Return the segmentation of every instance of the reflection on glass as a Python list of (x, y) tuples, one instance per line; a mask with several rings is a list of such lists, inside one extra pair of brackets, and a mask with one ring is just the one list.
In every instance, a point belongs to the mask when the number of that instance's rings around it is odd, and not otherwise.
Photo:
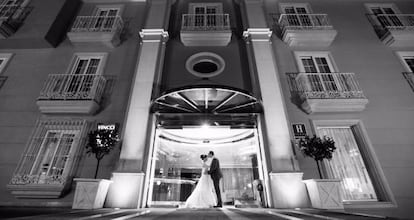
[(150, 205), (182, 205), (190, 195), (197, 183), (201, 175), (201, 165), (200, 154), (207, 154), (210, 150), (214, 151), (216, 156), (219, 160), (223, 176), (220, 185), (223, 203), (229, 205), (240, 205), (248, 203), (256, 204), (262, 200), (257, 192), (257, 183), (261, 178), (261, 167), (258, 166), (258, 154), (259, 150), (257, 138), (253, 133), (252, 129), (248, 129), (242, 130), (240, 128), (237, 134), (248, 136), (242, 139), (212, 143), (205, 140), (200, 143), (185, 143), (181, 141), (172, 140), (170, 136), (164, 136), (165, 132), (159, 136), (154, 153), (153, 174), (151, 181), (151, 197)]

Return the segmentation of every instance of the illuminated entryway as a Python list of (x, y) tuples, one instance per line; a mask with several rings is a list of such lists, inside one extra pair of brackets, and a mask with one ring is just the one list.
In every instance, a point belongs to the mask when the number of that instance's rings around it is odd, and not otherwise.
[[(257, 128), (232, 128), (229, 126), (204, 126), (184, 126), (178, 129), (174, 129), (161, 127), (156, 129), (156, 135), (153, 148), (151, 154), (152, 158), (149, 171), (150, 179), (148, 189), (147, 206), (160, 206), (165, 205), (178, 206), (183, 204), (189, 196), (197, 183), (197, 181), (201, 174), (201, 165), (200, 154), (207, 154), (210, 150), (214, 151), (216, 156), (220, 161), (223, 178), (220, 185), (223, 203), (229, 205), (252, 206), (260, 206), (266, 204), (265, 193), (261, 189), (265, 188), (263, 172), (261, 151)], [(261, 186), (257, 187), (260, 182)]]
[(257, 126), (257, 119), (262, 110), (259, 100), (247, 92), (234, 88), (210, 85), (186, 87), (166, 92), (152, 102), (152, 110), (156, 116), (156, 127), (148, 157), (146, 186), (144, 194), (144, 201), (147, 206), (178, 206), (183, 204), (190, 195), (201, 174), (201, 164), (200, 155), (213, 151), (220, 162), (223, 178), (220, 185), (223, 203), (228, 205), (245, 206), (267, 206), (266, 187), (267, 178), (264, 174), (266, 169), (261, 146), (260, 130)]

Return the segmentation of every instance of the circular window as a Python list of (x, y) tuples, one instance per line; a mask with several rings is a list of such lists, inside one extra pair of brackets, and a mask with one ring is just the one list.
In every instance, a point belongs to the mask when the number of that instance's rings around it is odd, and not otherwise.
[(186, 65), (186, 69), (192, 74), (198, 77), (205, 78), (216, 76), (223, 72), (225, 65), (223, 58), (216, 54), (208, 52), (202, 52), (193, 55), (187, 59)]

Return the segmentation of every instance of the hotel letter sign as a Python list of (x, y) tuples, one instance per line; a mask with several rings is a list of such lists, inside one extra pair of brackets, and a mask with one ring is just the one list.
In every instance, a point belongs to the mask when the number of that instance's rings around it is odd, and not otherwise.
[(302, 138), (306, 136), (307, 135), (305, 125), (301, 123), (294, 123), (296, 124), (292, 124), (294, 136), (294, 138)]

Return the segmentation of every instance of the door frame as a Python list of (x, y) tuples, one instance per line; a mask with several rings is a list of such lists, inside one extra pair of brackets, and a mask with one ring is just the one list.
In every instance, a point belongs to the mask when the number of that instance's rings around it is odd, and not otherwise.
[[(142, 200), (143, 207), (151, 207), (150, 203), (152, 199), (153, 189), (151, 181), (153, 175), (155, 171), (155, 164), (154, 155), (159, 146), (159, 141), (157, 140), (160, 133), (161, 126), (159, 125), (160, 117), (163, 114), (153, 115), (153, 121), (152, 132), (150, 132), (150, 144), (147, 153), (146, 167), (143, 193)], [(264, 207), (270, 207), (271, 195), (270, 188), (269, 175), (264, 146), (263, 133), (261, 130), (261, 126), (259, 126), (260, 121), (260, 117), (252, 117), (251, 121), (252, 120), (256, 120), (257, 124), (253, 129), (254, 134), (257, 141), (257, 157), (259, 169), (259, 177), (262, 181), (263, 189), (262, 196)]]

